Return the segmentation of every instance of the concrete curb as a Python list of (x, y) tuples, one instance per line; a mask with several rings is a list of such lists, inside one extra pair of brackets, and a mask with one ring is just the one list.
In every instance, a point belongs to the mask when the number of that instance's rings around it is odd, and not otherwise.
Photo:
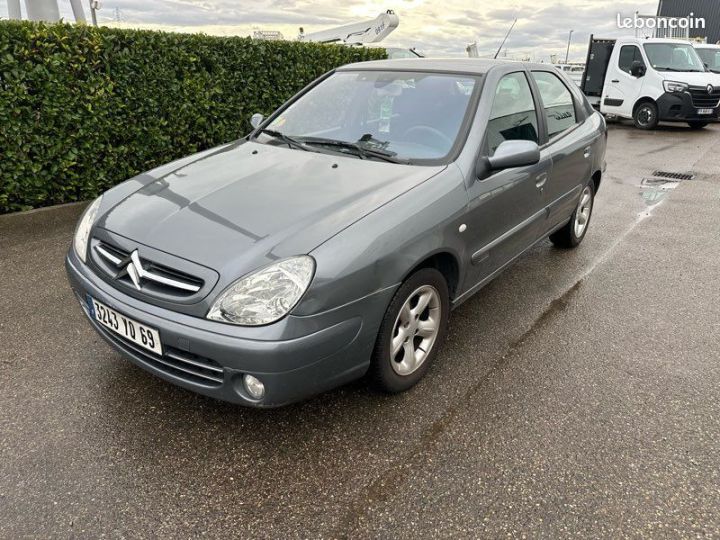
[(31, 231), (35, 232), (39, 229), (44, 229), (48, 232), (59, 226), (66, 226), (68, 222), (72, 223), (79, 218), (80, 215), (90, 201), (82, 201), (84, 202), (71, 203), (42, 208), (21, 212), (0, 215), (0, 237), (7, 235), (18, 234)]

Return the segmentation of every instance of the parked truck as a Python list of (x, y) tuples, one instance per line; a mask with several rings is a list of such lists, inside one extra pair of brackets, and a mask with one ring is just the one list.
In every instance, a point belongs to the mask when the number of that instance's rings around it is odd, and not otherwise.
[(720, 73), (720, 45), (716, 44), (696, 43), (694, 45), (697, 52), (707, 69), (715, 73)]
[(586, 64), (581, 87), (590, 102), (604, 114), (633, 120), (636, 127), (643, 129), (654, 129), (660, 121), (684, 122), (694, 129), (701, 129), (718, 119), (720, 102), (720, 75), (708, 70), (690, 42), (669, 39), (643, 38), (598, 39), (591, 35)]

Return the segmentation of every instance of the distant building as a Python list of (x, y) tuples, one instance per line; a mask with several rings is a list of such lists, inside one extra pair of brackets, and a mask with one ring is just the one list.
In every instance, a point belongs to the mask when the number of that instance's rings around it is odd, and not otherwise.
[(254, 30), (252, 37), (255, 39), (271, 41), (275, 41), (284, 40), (284, 37), (282, 33), (278, 31), (264, 30)]
[(694, 18), (705, 18), (705, 28), (694, 28), (690, 29), (690, 38), (706, 39), (707, 42), (712, 44), (720, 42), (720, 1), (716, 0), (659, 0), (658, 12), (658, 16), (665, 17), (689, 17), (692, 12)]

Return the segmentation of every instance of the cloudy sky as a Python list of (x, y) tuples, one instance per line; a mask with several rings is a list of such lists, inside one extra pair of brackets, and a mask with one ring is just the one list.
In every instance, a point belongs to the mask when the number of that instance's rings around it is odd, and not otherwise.
[[(99, 23), (114, 25), (118, 13), (123, 26), (143, 27), (224, 35), (249, 35), (256, 29), (281, 31), (286, 38), (294, 39), (301, 25), (309, 32), (373, 17), (385, 10), (392, 9), (400, 16), (400, 26), (385, 40), (386, 45), (413, 46), (431, 56), (465, 56), (465, 45), (476, 41), (481, 55), (493, 54), (516, 16), (518, 22), (506, 45), (509, 57), (527, 56), (538, 61), (548, 61), (553, 53), (563, 59), (569, 31), (574, 30), (570, 60), (584, 60), (590, 33), (609, 37), (625, 34), (633, 31), (617, 29), (616, 15), (631, 16), (636, 11), (646, 14), (655, 14), (658, 0), (645, 0), (606, 2), (602, 0), (382, 0), (240, 0), (102, 0)], [(68, 0), (58, 0), (62, 17), (69, 21), (73, 20)], [(0, 17), (7, 17), (7, 0), (0, 0)]]

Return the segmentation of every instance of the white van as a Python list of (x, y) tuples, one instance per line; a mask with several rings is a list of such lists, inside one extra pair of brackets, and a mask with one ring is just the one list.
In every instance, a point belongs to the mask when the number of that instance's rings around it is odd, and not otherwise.
[(597, 39), (591, 36), (587, 62), (582, 88), (587, 97), (603, 114), (632, 119), (637, 127), (643, 129), (654, 129), (660, 121), (685, 122), (692, 128), (701, 129), (718, 118), (720, 102), (720, 74), (708, 71), (690, 42), (667, 39), (622, 38), (617, 40)]
[(715, 45), (700, 43), (694, 44), (696, 51), (705, 65), (707, 69), (715, 73), (720, 73), (720, 45)]

